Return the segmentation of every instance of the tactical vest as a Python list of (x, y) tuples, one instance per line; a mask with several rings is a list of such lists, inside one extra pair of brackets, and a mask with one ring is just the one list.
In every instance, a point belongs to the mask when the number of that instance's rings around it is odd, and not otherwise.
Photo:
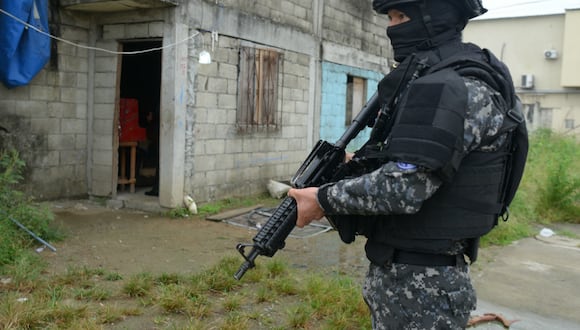
[[(445, 182), (432, 197), (424, 202), (419, 212), (415, 214), (358, 217), (359, 233), (368, 237), (366, 248), (368, 259), (378, 264), (384, 263), (385, 248), (438, 254), (445, 253), (458, 241), (469, 239), (477, 239), (490, 231), (497, 223), (498, 216), (502, 214), (513, 195), (523, 172), (523, 164), (510, 166), (514, 148), (511, 138), (518, 127), (526, 127), (519, 109), (509, 71), (490, 53), (470, 44), (461, 44), (461, 49), (449, 48), (418, 55), (429, 58), (430, 67), (410, 84), (420, 84), (429, 79), (441, 81), (440, 88), (432, 88), (427, 82), (424, 87), (414, 86), (404, 91), (397, 106), (402, 110), (398, 113), (387, 143), (384, 156), (384, 161), (401, 161), (423, 166), (438, 173)], [(506, 113), (503, 127), (495, 136), (481, 143), (484, 147), (502, 134), (509, 134), (506, 143), (494, 152), (475, 151), (463, 155), (463, 127), (467, 105), (467, 92), (463, 78), (467, 76), (482, 80), (493, 89), (501, 93), (502, 97), (496, 100), (496, 105)], [(527, 143), (524, 147), (523, 163), (527, 152)]]

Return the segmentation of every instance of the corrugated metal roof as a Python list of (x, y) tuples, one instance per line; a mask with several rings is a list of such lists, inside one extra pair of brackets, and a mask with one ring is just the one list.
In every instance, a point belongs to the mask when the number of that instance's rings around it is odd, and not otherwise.
[(551, 15), (564, 14), (567, 9), (580, 9), (580, 0), (483, 0), (483, 6), (489, 10), (489, 12), (475, 19), (490, 19), (507, 18)]

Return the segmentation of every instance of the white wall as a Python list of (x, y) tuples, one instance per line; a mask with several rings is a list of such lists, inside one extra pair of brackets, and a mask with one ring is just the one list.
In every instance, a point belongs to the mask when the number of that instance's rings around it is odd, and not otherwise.
[[(483, 19), (471, 21), (464, 32), (464, 41), (475, 43), (484, 48), (488, 48), (510, 68), (517, 91), (523, 103), (527, 104), (529, 127), (533, 130), (539, 128), (547, 128), (569, 134), (580, 135), (580, 128), (570, 130), (565, 127), (566, 120), (573, 120), (575, 126), (580, 125), (580, 88), (570, 88), (562, 86), (562, 79), (563, 73), (569, 74), (569, 65), (564, 66), (564, 58), (570, 55), (569, 46), (564, 40), (565, 33), (575, 32), (566, 30), (566, 26), (575, 26), (570, 20), (580, 20), (580, 15), (575, 16), (557, 15), (548, 15), (517, 18)], [(521, 76), (526, 74), (532, 74), (534, 78), (533, 88), (522, 88), (522, 81)], [(547, 50), (554, 50), (557, 54), (557, 58), (547, 58), (545, 54)]]

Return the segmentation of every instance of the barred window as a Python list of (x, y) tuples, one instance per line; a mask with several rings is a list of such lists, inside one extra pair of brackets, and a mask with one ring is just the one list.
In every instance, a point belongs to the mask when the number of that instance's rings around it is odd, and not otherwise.
[(282, 54), (273, 50), (248, 47), (242, 47), (240, 50), (240, 65), (239, 69), (237, 123), (239, 131), (246, 131), (255, 128), (278, 128), (280, 123), (278, 107), (279, 79), (281, 68)]

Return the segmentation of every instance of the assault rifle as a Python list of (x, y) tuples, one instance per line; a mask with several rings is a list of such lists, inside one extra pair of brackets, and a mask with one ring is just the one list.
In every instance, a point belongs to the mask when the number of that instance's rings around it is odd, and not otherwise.
[[(378, 114), (380, 105), (378, 93), (375, 93), (365, 105), (339, 140), (333, 144), (320, 139), (291, 180), (291, 185), (295, 188), (317, 187), (336, 179), (341, 166), (344, 162), (345, 154), (345, 149), (349, 142), (357, 136)], [(285, 240), (296, 225), (297, 215), (297, 206), (295, 200), (290, 197), (286, 197), (255, 236), (252, 244), (238, 244), (236, 248), (240, 254), (244, 257), (245, 261), (234, 275), (235, 279), (240, 280), (247, 270), (255, 267), (255, 259), (260, 255), (271, 257), (280, 249), (284, 248)], [(251, 251), (246, 254), (245, 249), (251, 246)]]

